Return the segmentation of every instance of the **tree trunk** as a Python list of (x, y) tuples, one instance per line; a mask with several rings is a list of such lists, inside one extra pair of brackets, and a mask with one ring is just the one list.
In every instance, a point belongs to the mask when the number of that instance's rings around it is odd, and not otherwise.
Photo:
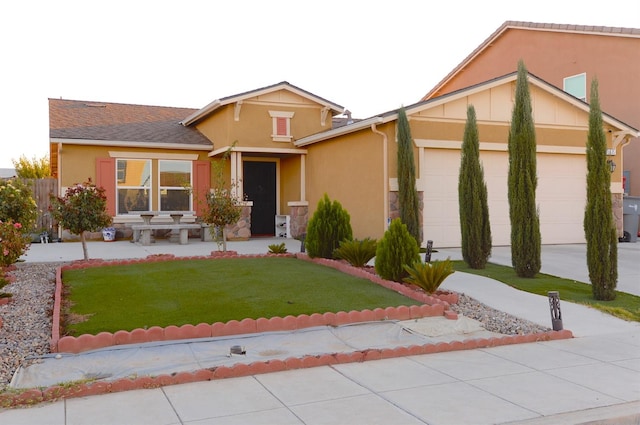
[(86, 241), (85, 233), (84, 231), (80, 234), (83, 252), (84, 260), (88, 260), (89, 259), (87, 246)]

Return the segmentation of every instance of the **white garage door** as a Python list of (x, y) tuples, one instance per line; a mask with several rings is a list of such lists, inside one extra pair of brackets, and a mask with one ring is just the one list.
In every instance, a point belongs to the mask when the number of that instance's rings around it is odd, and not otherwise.
[[(586, 164), (584, 155), (552, 154), (539, 153), (537, 157), (538, 184), (536, 201), (539, 206), (540, 226), (543, 244), (584, 243), (583, 218), (586, 199)], [(443, 149), (425, 149), (421, 186), (424, 191), (424, 240), (434, 240), (434, 247), (459, 247), (461, 243), (459, 220), (458, 197), (458, 179), (460, 160), (460, 151)], [(493, 246), (510, 245), (510, 226), (507, 182), (508, 168), (508, 153), (501, 151), (482, 151), (481, 155), (487, 187)]]

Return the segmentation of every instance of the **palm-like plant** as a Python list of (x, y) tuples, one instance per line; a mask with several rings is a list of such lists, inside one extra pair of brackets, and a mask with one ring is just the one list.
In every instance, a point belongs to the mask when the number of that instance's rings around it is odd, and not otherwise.
[(423, 289), (428, 293), (434, 293), (448, 276), (454, 273), (453, 266), (449, 258), (443, 261), (435, 261), (431, 263), (424, 263), (420, 261), (416, 261), (410, 266), (404, 265), (403, 267), (409, 276), (404, 278), (403, 281), (417, 286)]

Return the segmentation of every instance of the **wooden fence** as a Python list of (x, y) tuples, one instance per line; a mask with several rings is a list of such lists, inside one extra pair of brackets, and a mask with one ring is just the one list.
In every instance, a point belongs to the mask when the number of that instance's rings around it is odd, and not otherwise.
[(57, 196), (58, 194), (58, 188), (57, 179), (51, 178), (45, 178), (43, 179), (21, 179), (23, 183), (31, 189), (32, 195), (37, 204), (38, 212), (38, 216), (36, 224), (36, 231), (39, 232), (47, 231), (50, 235), (57, 231), (57, 223), (53, 222), (49, 209), (51, 204), (50, 199), (50, 195)]

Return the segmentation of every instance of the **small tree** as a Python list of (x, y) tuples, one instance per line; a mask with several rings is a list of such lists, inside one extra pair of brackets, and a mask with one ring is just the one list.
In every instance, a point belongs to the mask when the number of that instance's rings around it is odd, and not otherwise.
[(483, 270), (491, 254), (492, 244), (487, 196), (487, 189), (482, 165), (479, 158), (479, 138), (474, 105), (469, 105), (467, 111), (467, 118), (462, 147), (458, 189), (459, 199), (459, 209), (461, 232), (462, 255), (464, 260), (471, 268)]
[(584, 219), (584, 227), (587, 244), (587, 262), (593, 295), (596, 300), (613, 300), (616, 296), (615, 290), (617, 282), (617, 233), (613, 216), (610, 186), (610, 172), (606, 160), (606, 150), (607, 146), (604, 131), (598, 91), (598, 82), (596, 78), (591, 83), (589, 126), (587, 141), (587, 201)]
[(331, 202), (326, 192), (323, 198), (319, 201), (316, 210), (308, 223), (307, 230), (307, 235), (305, 241), (305, 246), (310, 257), (333, 258), (334, 252), (339, 246), (342, 241), (352, 239), (352, 228), (350, 222), (350, 216), (338, 201)]
[(527, 78), (527, 71), (523, 62), (519, 60), (515, 97), (515, 101), (508, 141), (509, 161), (508, 184), (508, 194), (511, 229), (511, 244), (512, 264), (518, 276), (523, 277), (534, 277), (539, 271), (541, 267), (541, 239), (538, 213), (535, 195), (537, 185), (536, 162), (536, 146), (535, 127), (533, 119), (531, 102)]
[(51, 172), (49, 159), (46, 155), (38, 159), (34, 156), (29, 160), (25, 155), (21, 155), (18, 160), (11, 160), (16, 170), (17, 176), (21, 178), (28, 178), (33, 179), (46, 178), (51, 176)]
[(395, 218), (391, 223), (383, 238), (378, 242), (375, 261), (375, 269), (377, 274), (385, 279), (401, 282), (408, 274), (404, 267), (406, 265), (412, 266), (416, 261), (420, 261), (419, 251), (419, 247), (414, 237), (409, 233), (406, 225), (399, 218)]
[(202, 218), (203, 222), (210, 224), (209, 230), (214, 240), (221, 246), (223, 251), (227, 251), (227, 244), (226, 229), (227, 225), (235, 224), (241, 217), (243, 197), (237, 194), (237, 182), (226, 183), (224, 176), (225, 166), (231, 151), (231, 147), (219, 161), (214, 163), (212, 169), (213, 174), (214, 186), (206, 196), (206, 201), (207, 207)]
[(421, 233), (419, 216), (420, 212), (418, 194), (416, 188), (415, 165), (413, 149), (414, 145), (407, 116), (403, 107), (398, 112), (398, 145), (397, 156), (398, 178), (398, 203), (400, 219), (406, 225), (409, 232), (420, 246), (421, 241)]
[(106, 205), (107, 199), (105, 194), (105, 190), (101, 187), (96, 187), (89, 178), (88, 181), (81, 184), (77, 184), (72, 186), (67, 189), (63, 197), (52, 197), (51, 211), (53, 216), (63, 228), (68, 229), (71, 233), (79, 235), (81, 239), (84, 258), (85, 260), (89, 259), (86, 241), (85, 232), (94, 232), (99, 231), (111, 224), (112, 218), (106, 211)]

